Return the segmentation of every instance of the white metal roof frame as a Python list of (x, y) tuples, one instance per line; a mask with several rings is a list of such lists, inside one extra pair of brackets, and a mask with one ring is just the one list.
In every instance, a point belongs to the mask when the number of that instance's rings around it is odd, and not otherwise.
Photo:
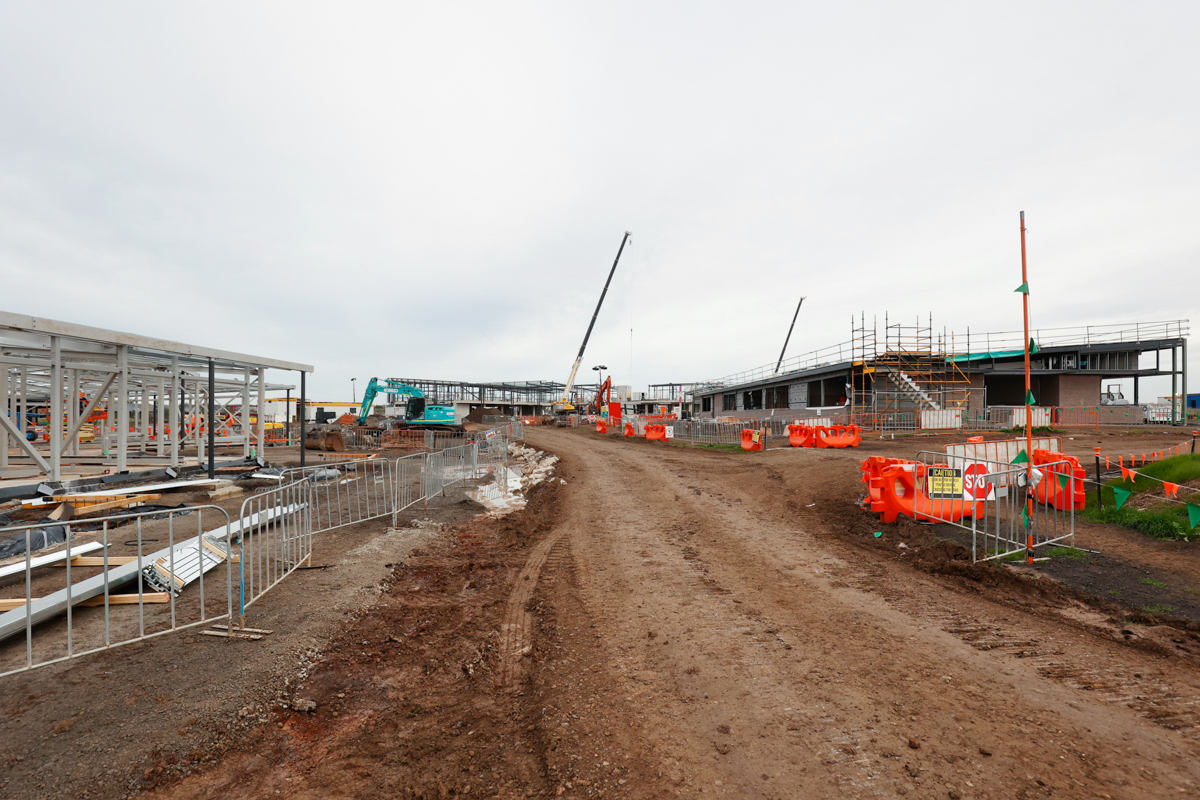
[(0, 311), (0, 347), (7, 345), (23, 349), (37, 348), (27, 337), (28, 334), (52, 335), (114, 347), (124, 345), (141, 356), (149, 358), (164, 358), (169, 362), (171, 356), (178, 356), (181, 363), (206, 364), (211, 360), (215, 365), (226, 368), (269, 368), (312, 373), (315, 368), (311, 365), (186, 344), (158, 338), (144, 336), (44, 318)]

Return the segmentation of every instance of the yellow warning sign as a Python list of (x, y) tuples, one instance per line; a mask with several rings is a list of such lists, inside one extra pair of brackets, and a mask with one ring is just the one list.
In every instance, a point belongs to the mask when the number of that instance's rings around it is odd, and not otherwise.
[(963, 481), (961, 469), (949, 467), (929, 467), (927, 475), (927, 490), (926, 495), (930, 498), (961, 498), (963, 491)]

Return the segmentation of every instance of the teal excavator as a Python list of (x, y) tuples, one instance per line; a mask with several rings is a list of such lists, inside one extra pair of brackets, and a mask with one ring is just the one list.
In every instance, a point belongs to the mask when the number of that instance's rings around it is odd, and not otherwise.
[(372, 377), (364, 392), (362, 406), (355, 422), (360, 426), (365, 424), (377, 395), (381, 391), (390, 394), (404, 395), (410, 398), (407, 405), (404, 427), (420, 429), (448, 429), (457, 427), (453, 406), (427, 405), (425, 393), (417, 387), (391, 380)]

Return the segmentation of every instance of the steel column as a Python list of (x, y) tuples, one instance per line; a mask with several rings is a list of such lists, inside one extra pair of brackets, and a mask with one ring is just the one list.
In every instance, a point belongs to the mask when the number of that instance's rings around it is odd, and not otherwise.
[(49, 398), (48, 419), (50, 454), (50, 480), (57, 481), (61, 479), (61, 461), (63, 442), (63, 412), (62, 401), (63, 387), (61, 343), (59, 336), (51, 336), (51, 363), (49, 379)]
[[(128, 345), (117, 346), (118, 366), (117, 409), (117, 459), (116, 468), (118, 472), (125, 472), (128, 466), (127, 461), (128, 455), (127, 451), (129, 420)], [(110, 418), (112, 411), (110, 402)]]
[(265, 447), (264, 443), (265, 421), (265, 404), (266, 400), (265, 379), (266, 368), (260, 368), (257, 370), (258, 380), (257, 417), (256, 431), (257, 439), (257, 450), (256, 455), (263, 456)]
[(215, 426), (214, 422), (215, 404), (215, 363), (210, 359), (208, 365), (207, 429), (208, 433), (208, 477), (211, 479), (215, 478)]
[(182, 397), (181, 384), (179, 372), (180, 367), (178, 356), (172, 356), (172, 363), (170, 405), (170, 446), (171, 466), (177, 468), (180, 464), (180, 436), (179, 431), (181, 420), (181, 403)]
[(300, 451), (299, 455), (301, 468), (305, 467), (306, 459), (306, 451), (305, 447), (306, 439), (306, 424), (305, 420), (306, 412), (306, 373), (301, 370), (300, 387), (300, 397), (297, 404), (299, 427)]
[(243, 458), (249, 458), (250, 454), (250, 416), (249, 412), (250, 396), (250, 372), (249, 368), (243, 368), (242, 400), (241, 413), (241, 427), (244, 438), (243, 445)]

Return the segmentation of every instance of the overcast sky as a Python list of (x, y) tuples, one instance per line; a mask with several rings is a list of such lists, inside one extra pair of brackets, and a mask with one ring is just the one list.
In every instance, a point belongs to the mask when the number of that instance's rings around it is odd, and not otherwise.
[[(0, 309), (315, 364), (312, 396), (339, 401), (373, 375), (475, 380), (565, 380), (624, 230), (633, 231), (581, 370), (606, 363), (621, 384), (709, 379), (775, 360), (799, 295), (807, 296), (789, 355), (847, 340), (852, 313), (913, 319), (931, 313), (936, 329), (1020, 330), (1019, 210), (1027, 212), (1032, 314), (1035, 328), (1189, 318), (1200, 323), (1200, 2), (1076, 3), (213, 3), (3, 3), (0, 11)], [(1200, 347), (1192, 347), (1193, 391), (1200, 390)]]

